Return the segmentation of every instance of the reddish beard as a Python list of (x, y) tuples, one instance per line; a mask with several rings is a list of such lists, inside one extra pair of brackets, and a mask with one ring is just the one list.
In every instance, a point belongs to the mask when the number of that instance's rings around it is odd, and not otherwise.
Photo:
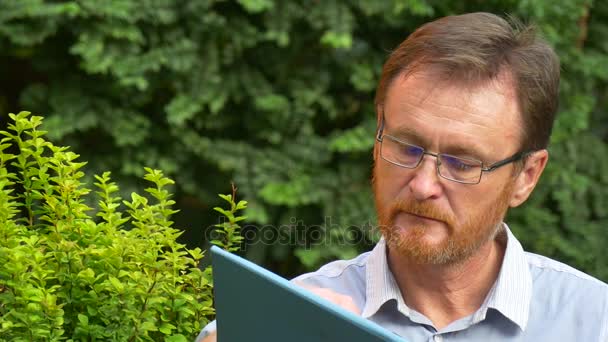
[[(377, 181), (374, 176), (372, 180), (376, 207), (378, 214), (378, 226), (390, 250), (413, 262), (420, 264), (452, 264), (461, 262), (469, 258), (487, 242), (493, 239), (501, 228), (500, 224), (508, 208), (508, 204), (513, 188), (512, 182), (504, 189), (497, 199), (484, 208), (471, 208), (471, 213), (465, 222), (459, 224), (454, 216), (444, 212), (429, 202), (415, 200), (410, 197), (392, 202), (384, 203), (377, 189)], [(396, 216), (401, 213), (406, 213), (429, 218), (443, 222), (447, 229), (447, 237), (439, 243), (429, 243), (425, 238), (428, 226), (423, 221), (416, 226), (400, 227), (395, 227)]]

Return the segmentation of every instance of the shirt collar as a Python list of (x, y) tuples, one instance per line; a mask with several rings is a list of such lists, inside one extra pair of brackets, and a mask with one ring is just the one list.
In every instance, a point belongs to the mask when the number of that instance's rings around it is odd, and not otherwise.
[[(523, 331), (527, 324), (532, 293), (532, 279), (524, 250), (519, 242), (511, 232), (507, 225), (503, 224), (507, 239), (506, 247), (501, 269), (496, 281), (480, 309), (474, 314), (472, 323), (476, 323), (484, 319), (488, 308), (492, 308), (496, 310), (519, 326)], [(410, 311), (404, 301), (399, 288), (388, 266), (385, 241), (383, 237), (370, 254), (366, 269), (366, 301), (362, 314), (365, 319), (374, 315), (382, 305), (391, 300), (395, 300), (399, 311), (409, 317)]]
[[(529, 268), (526, 255), (520, 243), (512, 233), (506, 224), (503, 224), (507, 237), (507, 243), (501, 269), (493, 288), (486, 301), (487, 307), (495, 309), (519, 326), (522, 331), (525, 330), (528, 321), (530, 304), (533, 290), (532, 277)], [(485, 318), (485, 313), (487, 309), (482, 306), (482, 309), (477, 312), (484, 312), (481, 319)]]
[(399, 288), (389, 268), (387, 260), (386, 245), (385, 239), (381, 238), (372, 251), (368, 259), (366, 270), (366, 302), (362, 314), (363, 318), (368, 318), (374, 315), (380, 308), (383, 304), (391, 300), (396, 300), (399, 311), (409, 316), (409, 309), (405, 304)]

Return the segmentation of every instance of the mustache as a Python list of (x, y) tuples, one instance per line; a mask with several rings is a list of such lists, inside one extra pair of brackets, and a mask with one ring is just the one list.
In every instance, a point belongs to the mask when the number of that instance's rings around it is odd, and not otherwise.
[(399, 200), (394, 202), (389, 211), (390, 218), (394, 218), (398, 213), (403, 212), (415, 215), (429, 218), (446, 223), (449, 225), (453, 225), (455, 219), (450, 215), (446, 214), (446, 213), (435, 206), (427, 202), (422, 202), (414, 200)]

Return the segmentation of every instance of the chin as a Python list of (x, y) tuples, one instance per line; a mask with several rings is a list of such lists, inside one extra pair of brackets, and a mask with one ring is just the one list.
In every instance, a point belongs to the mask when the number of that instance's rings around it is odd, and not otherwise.
[(464, 248), (458, 248), (450, 238), (446, 235), (445, 230), (438, 232), (433, 232), (427, 227), (410, 227), (406, 228), (395, 226), (389, 234), (383, 234), (386, 240), (390, 250), (394, 252), (401, 257), (417, 264), (433, 264), (437, 265), (444, 264), (449, 264), (457, 262), (468, 255), (468, 249)]
[(424, 224), (402, 225), (397, 224), (393, 226), (394, 233), (399, 235), (400, 239), (410, 240), (417, 243), (427, 245), (430, 249), (434, 246), (438, 247), (447, 243), (450, 232), (448, 227), (444, 223), (436, 221), (431, 222), (425, 222)]
[(440, 250), (443, 246), (447, 245), (448, 237), (445, 233), (445, 230), (437, 230), (432, 227), (417, 225), (419, 226), (411, 226), (405, 227), (397, 225), (392, 227), (390, 234), (383, 234), (386, 239), (391, 239), (391, 244), (397, 246), (401, 246), (405, 248), (435, 250), (434, 249)]

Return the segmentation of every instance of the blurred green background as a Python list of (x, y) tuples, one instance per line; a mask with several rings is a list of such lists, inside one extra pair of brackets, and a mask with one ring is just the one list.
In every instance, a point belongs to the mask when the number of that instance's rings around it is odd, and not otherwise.
[(217, 193), (231, 193), (231, 181), (238, 187), (239, 198), (249, 201), (244, 235), (248, 241), (243, 253), (249, 258), (287, 277), (311, 270), (332, 259), (351, 257), (373, 246), (375, 216), (369, 181), (375, 126), (373, 95), (383, 62), (390, 51), (420, 24), (441, 16), (477, 11), (514, 15), (525, 21), (533, 21), (556, 49), (562, 62), (561, 104), (550, 148), (550, 163), (536, 191), (526, 205), (511, 212), (507, 221), (528, 250), (555, 258), (608, 281), (608, 129), (608, 2), (575, 0), (551, 1), (520, 0), (434, 1), (411, 0), (291, 1), (257, 0), (224, 1), (186, 0), (95, 1), (0, 0), (0, 118), (5, 125), (8, 113), (28, 110), (46, 117), (45, 127), (56, 144), (69, 145), (87, 161), (92, 174), (110, 169), (126, 194), (139, 188), (144, 165), (163, 170), (178, 183), (174, 189), (180, 212), (175, 218), (177, 227), (184, 227), (183, 241), (191, 247), (206, 245), (211, 225), (219, 222), (212, 208), (220, 203)]

